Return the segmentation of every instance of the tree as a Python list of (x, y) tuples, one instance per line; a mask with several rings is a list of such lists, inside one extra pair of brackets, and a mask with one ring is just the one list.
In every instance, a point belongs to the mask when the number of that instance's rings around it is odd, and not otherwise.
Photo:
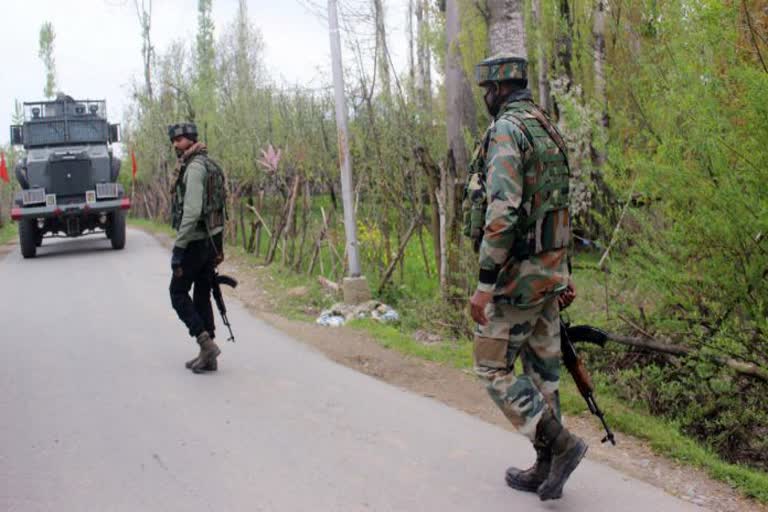
[[(444, 218), (444, 227), (441, 242), (449, 254), (443, 254), (441, 258), (448, 257), (447, 264), (442, 264), (443, 273), (452, 276), (459, 276), (459, 257), (462, 242), (460, 230), (462, 191), (469, 160), (465, 134), (470, 133), (473, 139), (477, 134), (476, 112), (473, 92), (465, 71), (459, 42), (462, 26), (460, 4), (459, 0), (446, 0), (446, 42), (445, 73), (446, 101), (446, 123), (448, 143), (448, 159), (443, 172), (441, 200), (443, 204)], [(441, 275), (441, 282), (447, 284), (447, 275)]]
[(207, 137), (207, 126), (216, 107), (215, 101), (216, 81), (214, 34), (214, 24), (212, 14), (212, 0), (198, 0), (198, 30), (196, 38), (195, 110), (200, 116), (199, 123), (204, 137)]
[(142, 56), (144, 67), (145, 91), (147, 98), (151, 101), (153, 98), (153, 92), (151, 76), (154, 52), (150, 37), (151, 31), (152, 0), (149, 0), (147, 4), (142, 0), (140, 7), (138, 0), (134, 0), (134, 4), (141, 29), (142, 35)]
[(389, 51), (387, 42), (384, 5), (382, 0), (373, 0), (376, 40), (377, 65), (381, 79), (381, 88), (383, 96), (387, 102), (391, 100), (391, 82), (389, 60)]
[(39, 45), (38, 56), (43, 62), (46, 72), (46, 80), (44, 90), (44, 96), (47, 98), (53, 98), (56, 93), (56, 74), (54, 54), (55, 32), (51, 22), (44, 22), (41, 26), (39, 34)]
[(429, 11), (428, 0), (415, 0), (415, 14), (417, 25), (416, 64), (416, 88), (418, 96), (418, 104), (420, 108), (426, 112), (428, 120), (431, 117), (432, 109), (431, 50), (428, 37), (429, 29)]
[(518, 56), (527, 57), (526, 40), (523, 11), (523, 0), (487, 0), (488, 26), (488, 44), (491, 56), (501, 53), (511, 53)]
[(605, 67), (606, 61), (605, 27), (606, 13), (608, 5), (606, 0), (596, 0), (594, 5), (593, 20), (594, 71), (594, 80), (595, 98), (599, 106), (601, 112), (599, 126), (596, 131), (599, 139), (602, 139), (598, 143), (599, 147), (593, 150), (595, 155), (594, 159), (596, 167), (603, 167), (606, 158), (604, 146), (604, 137), (609, 124), (606, 93)]
[(537, 82), (539, 99), (539, 105), (545, 110), (550, 112), (552, 107), (551, 102), (551, 97), (549, 80), (548, 75), (548, 60), (547, 47), (544, 40), (544, 32), (542, 29), (542, 19), (541, 4), (542, 0), (532, 0), (532, 9), (531, 11), (535, 37)]

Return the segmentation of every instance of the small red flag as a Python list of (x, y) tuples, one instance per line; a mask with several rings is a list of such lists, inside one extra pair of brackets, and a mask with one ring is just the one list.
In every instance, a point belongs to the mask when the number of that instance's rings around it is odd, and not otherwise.
[(7, 183), (10, 181), (6, 164), (5, 155), (4, 153), (0, 153), (0, 179), (5, 182)]
[(131, 154), (132, 166), (132, 176), (133, 180), (135, 180), (137, 172), (137, 164), (135, 154), (136, 153), (132, 150)]

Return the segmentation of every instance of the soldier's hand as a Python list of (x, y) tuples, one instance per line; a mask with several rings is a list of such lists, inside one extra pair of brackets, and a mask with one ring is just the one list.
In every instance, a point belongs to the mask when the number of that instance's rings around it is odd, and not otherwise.
[(570, 306), (576, 297), (576, 291), (575, 286), (572, 280), (569, 280), (566, 290), (561, 293), (558, 297), (558, 304), (561, 310), (563, 310)]
[(485, 292), (477, 289), (470, 300), (470, 310), (472, 318), (481, 325), (488, 325), (488, 319), (485, 313), (486, 306), (492, 299), (494, 295), (490, 292)]
[(215, 260), (215, 266), (218, 266), (224, 261), (225, 257), (223, 252), (220, 252), (216, 255)]

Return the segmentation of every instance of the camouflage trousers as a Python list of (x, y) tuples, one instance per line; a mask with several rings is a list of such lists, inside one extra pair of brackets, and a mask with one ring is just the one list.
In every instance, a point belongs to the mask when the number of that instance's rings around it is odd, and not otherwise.
[[(523, 434), (533, 441), (536, 433), (536, 427), (545, 409), (550, 408), (559, 420), (560, 416), (559, 392), (560, 354), (559, 310), (556, 297), (530, 309), (520, 309), (512, 305), (500, 303), (489, 303), (485, 311), (489, 322), (486, 326), (478, 325), (476, 330), (474, 344), (475, 373), (488, 382), (487, 389), (491, 397), (511, 423)], [(522, 375), (515, 375), (515, 362), (519, 358), (522, 365)]]

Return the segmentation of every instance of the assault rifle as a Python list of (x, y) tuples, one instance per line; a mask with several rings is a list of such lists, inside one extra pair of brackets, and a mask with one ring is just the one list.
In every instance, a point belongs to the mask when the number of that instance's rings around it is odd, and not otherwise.
[(575, 350), (574, 343), (587, 342), (603, 347), (607, 340), (607, 334), (599, 329), (589, 326), (569, 326), (560, 318), (561, 349), (563, 361), (574, 380), (591, 413), (599, 418), (606, 432), (606, 436), (602, 439), (602, 443), (609, 441), (614, 445), (616, 444), (614, 435), (607, 423), (603, 413), (598, 406), (593, 394), (594, 388), (589, 374), (582, 360)]
[(221, 288), (221, 284), (232, 287), (233, 289), (237, 287), (238, 283), (236, 279), (226, 275), (219, 275), (215, 269), (212, 282), (212, 293), (218, 309), (222, 318), (224, 325), (228, 328), (230, 336), (227, 341), (236, 342), (227, 316), (226, 306), (223, 299)]

